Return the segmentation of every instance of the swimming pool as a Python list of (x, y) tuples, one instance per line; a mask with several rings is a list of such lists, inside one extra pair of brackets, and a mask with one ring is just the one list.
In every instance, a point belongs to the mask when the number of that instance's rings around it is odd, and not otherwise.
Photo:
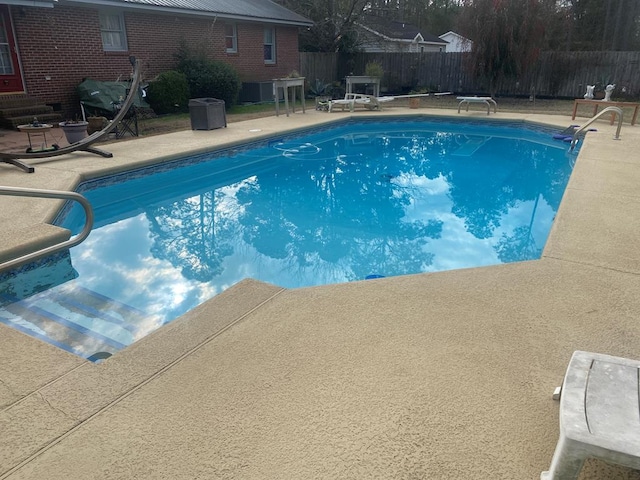
[[(96, 225), (87, 241), (39, 269), (25, 268), (6, 276), (0, 287), (3, 296), (0, 321), (87, 358), (98, 352), (115, 352), (248, 276), (290, 288), (387, 276), (471, 267), (539, 258), (571, 171), (572, 155), (567, 155), (568, 145), (551, 139), (552, 129), (520, 123), (432, 121), (409, 119), (352, 122), (192, 158), (88, 182), (78, 188), (95, 205)], [(82, 226), (82, 216), (72, 208), (60, 216), (59, 223), (75, 231)]]

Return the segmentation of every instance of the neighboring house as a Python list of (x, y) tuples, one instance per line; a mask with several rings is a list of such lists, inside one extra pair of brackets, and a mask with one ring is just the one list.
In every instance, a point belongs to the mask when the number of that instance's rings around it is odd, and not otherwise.
[(206, 46), (211, 58), (223, 61), (235, 67), (243, 81), (262, 81), (284, 76), (299, 68), (298, 28), (312, 26), (310, 20), (268, 0), (77, 0), (0, 0), (0, 94), (24, 92), (44, 103), (54, 105), (66, 115), (77, 112), (79, 108), (76, 87), (86, 77), (98, 80), (127, 79), (132, 71), (128, 56), (135, 56), (141, 63), (145, 81), (175, 66), (175, 54), (181, 40), (194, 47)]
[(359, 47), (366, 52), (412, 52), (416, 53), (427, 52), (444, 52), (447, 45), (447, 42), (434, 35), (421, 31), (415, 26), (405, 22), (392, 20), (367, 14), (356, 26), (359, 33)]
[(446, 49), (446, 52), (470, 52), (472, 48), (473, 42), (470, 40), (452, 31), (446, 33), (439, 36), (439, 38), (448, 42)]

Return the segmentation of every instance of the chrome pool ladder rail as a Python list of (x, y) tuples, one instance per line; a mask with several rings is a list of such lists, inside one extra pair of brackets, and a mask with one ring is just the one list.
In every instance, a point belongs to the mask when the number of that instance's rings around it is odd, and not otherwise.
[(604, 109), (596, 114), (583, 125), (576, 129), (573, 135), (569, 151), (572, 151), (577, 143), (579, 133), (583, 131), (596, 120), (604, 114), (611, 112), (618, 114), (618, 124), (616, 132), (614, 139), (619, 140), (623, 119), (623, 112), (621, 108), (613, 106), (609, 106)]
[(0, 271), (12, 268), (29, 261), (33, 261), (38, 259), (78, 245), (87, 238), (92, 229), (94, 221), (94, 214), (91, 205), (87, 199), (79, 193), (68, 191), (62, 191), (42, 189), (17, 187), (0, 186), (0, 195), (57, 199), (77, 201), (83, 207), (85, 214), (85, 223), (81, 232), (77, 235), (62, 242), (37, 250), (16, 258), (0, 263)]

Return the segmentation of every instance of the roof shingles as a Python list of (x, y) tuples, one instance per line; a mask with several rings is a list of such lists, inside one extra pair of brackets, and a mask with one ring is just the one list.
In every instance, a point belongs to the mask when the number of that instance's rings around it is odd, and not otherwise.
[[(122, 7), (154, 11), (163, 11), (169, 13), (175, 13), (210, 16), (216, 16), (239, 19), (270, 21), (276, 23), (303, 26), (309, 26), (313, 24), (310, 20), (269, 0), (104, 0), (99, 3), (105, 6), (124, 8)], [(67, 0), (71, 3), (83, 3), (96, 5), (96, 2), (89, 0)]]

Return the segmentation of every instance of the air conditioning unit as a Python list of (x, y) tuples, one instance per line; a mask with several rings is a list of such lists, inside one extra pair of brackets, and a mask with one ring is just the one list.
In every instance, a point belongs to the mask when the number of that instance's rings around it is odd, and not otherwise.
[[(243, 82), (239, 97), (239, 103), (258, 103), (271, 102), (274, 100), (273, 85), (273, 81), (268, 81), (264, 82)], [(279, 100), (283, 100), (283, 93), (281, 89), (279, 89)]]

